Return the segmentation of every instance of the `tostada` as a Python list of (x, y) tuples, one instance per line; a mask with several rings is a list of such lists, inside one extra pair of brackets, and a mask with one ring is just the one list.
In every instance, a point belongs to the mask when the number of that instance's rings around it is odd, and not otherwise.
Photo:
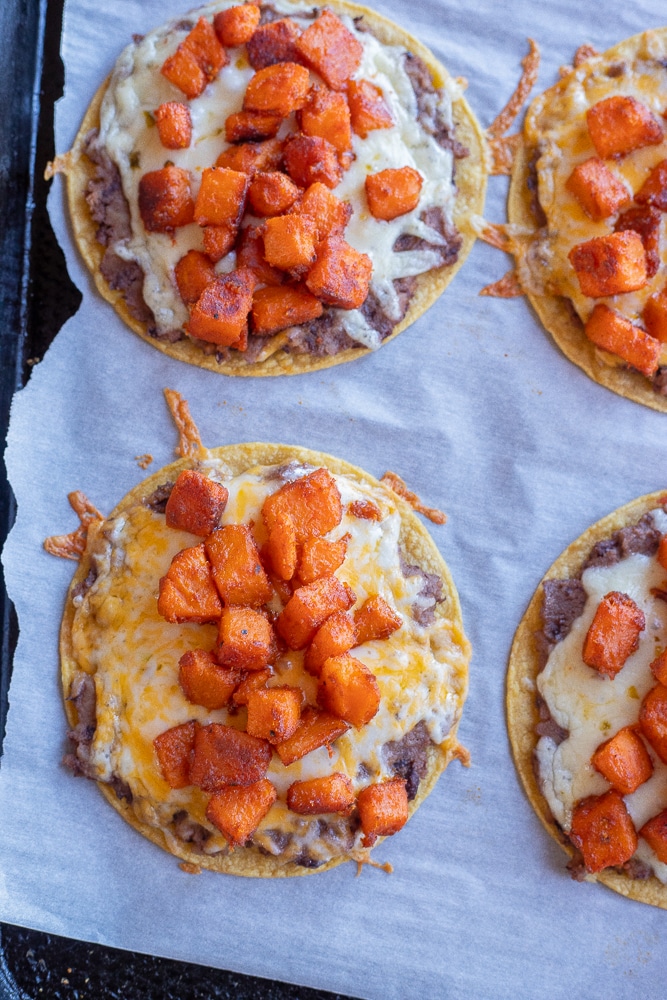
[(630, 898), (667, 908), (667, 493), (654, 493), (635, 500), (595, 524), (567, 548), (545, 575), (518, 629), (511, 652), (507, 685), (508, 728), (515, 760), (524, 788), (543, 825), (571, 856), (568, 866), (576, 879), (596, 879)]
[(75, 238), (100, 290), (134, 331), (167, 354), (221, 373), (262, 375), (301, 373), (349, 360), (375, 349), (416, 320), (442, 292), (475, 242), (470, 217), (482, 210), (486, 175), (485, 139), (463, 96), (464, 81), (452, 78), (427, 49), (398, 26), (367, 8), (336, 0), (326, 6), (279, 0), (275, 3), (234, 5), (218, 0), (135, 39), (123, 52), (88, 110), (71, 152), (57, 160), (54, 168), (65, 172)]

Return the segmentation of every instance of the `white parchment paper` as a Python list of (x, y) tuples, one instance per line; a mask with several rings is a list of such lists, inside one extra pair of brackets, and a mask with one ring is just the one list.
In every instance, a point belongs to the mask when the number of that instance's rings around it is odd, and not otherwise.
[[(19, 516), (3, 557), (20, 624), (0, 782), (0, 919), (51, 932), (380, 1000), (411, 998), (657, 997), (665, 994), (667, 914), (568, 877), (562, 852), (544, 833), (517, 783), (504, 724), (504, 675), (513, 632), (543, 572), (568, 543), (599, 517), (640, 494), (667, 486), (666, 417), (618, 397), (593, 383), (561, 356), (523, 300), (498, 301), (478, 297), (479, 289), (508, 270), (509, 258), (479, 243), (441, 300), (406, 333), (371, 357), (309, 376), (274, 379), (231, 379), (173, 362), (134, 336), (98, 296), (73, 246), (64, 210), (63, 183), (55, 180), (50, 203), (52, 219), (84, 301), (14, 401), (7, 460)], [(474, 654), (460, 738), (473, 754), (469, 771), (454, 763), (406, 829), (378, 849), (377, 860), (392, 862), (395, 874), (344, 866), (325, 874), (272, 882), (205, 874), (194, 877), (122, 822), (89, 781), (75, 779), (60, 766), (65, 725), (59, 689), (58, 628), (72, 564), (52, 558), (41, 549), (43, 537), (77, 526), (65, 494), (79, 487), (105, 512), (144, 476), (134, 457), (150, 452), (154, 470), (172, 459), (176, 435), (161, 394), (166, 385), (185, 395), (207, 445), (275, 439), (332, 452), (379, 475), (393, 468), (429, 503), (447, 510), (448, 524), (431, 530), (455, 577)], [(378, 0), (377, 8), (428, 43), (453, 74), (469, 78), (468, 99), (486, 127), (514, 88), (530, 35), (543, 49), (539, 86), (548, 87), (584, 40), (601, 49), (665, 19), (659, 0), (586, 4), (571, 0), (538, 4), (527, 0)], [(181, 0), (67, 0), (63, 43), (67, 92), (57, 108), (56, 148), (68, 150), (86, 106), (126, 42), (181, 10)], [(492, 177), (485, 216), (503, 222), (506, 180)]]

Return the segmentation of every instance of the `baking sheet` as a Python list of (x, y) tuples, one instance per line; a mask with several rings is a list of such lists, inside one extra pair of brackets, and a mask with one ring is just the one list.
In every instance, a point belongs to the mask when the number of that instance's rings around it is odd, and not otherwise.
[[(72, 245), (64, 212), (63, 184), (57, 179), (50, 198), (51, 218), (84, 301), (14, 401), (6, 460), (19, 515), (2, 560), (20, 624), (0, 782), (0, 919), (69, 936), (372, 998), (432, 996), (556, 997), (656, 995), (667, 970), (661, 935), (666, 915), (596, 886), (571, 882), (560, 849), (547, 838), (518, 786), (504, 726), (504, 672), (513, 632), (541, 575), (563, 548), (597, 518), (637, 495), (664, 487), (667, 452), (664, 416), (617, 397), (591, 382), (559, 354), (523, 300), (497, 301), (478, 297), (479, 289), (511, 266), (507, 257), (479, 243), (442, 299), (400, 338), (368, 358), (306, 377), (234, 380), (181, 365), (135, 338), (97, 294)], [(379, 847), (376, 859), (393, 863), (393, 876), (366, 868), (358, 879), (351, 864), (324, 874), (271, 882), (181, 873), (175, 860), (136, 835), (108, 806), (91, 783), (74, 779), (60, 767), (64, 721), (58, 685), (57, 633), (72, 564), (51, 558), (40, 548), (44, 536), (76, 527), (65, 494), (80, 487), (104, 512), (144, 476), (134, 456), (152, 454), (151, 472), (172, 459), (177, 436), (161, 396), (166, 385), (186, 396), (206, 445), (274, 439), (328, 451), (378, 474), (393, 468), (429, 503), (446, 509), (449, 523), (430, 530), (454, 574), (473, 651), (470, 694), (458, 735), (473, 755), (470, 770), (453, 763), (408, 827)], [(440, 0), (410, 4), (384, 0), (376, 8), (411, 29), (456, 74), (469, 79), (468, 98), (484, 126), (490, 123), (515, 85), (530, 35), (543, 49), (539, 86), (548, 87), (584, 40), (602, 49), (641, 29), (662, 24), (658, 2), (606, 5), (603, 24), (597, 8), (571, 3), (445, 3)], [(182, 9), (177, 0), (126, 0), (105, 10), (91, 0), (72, 0), (66, 5), (63, 38), (67, 90), (57, 109), (56, 149), (68, 149), (85, 107), (131, 33), (147, 30)], [(486, 218), (503, 221), (506, 180), (491, 179)]]

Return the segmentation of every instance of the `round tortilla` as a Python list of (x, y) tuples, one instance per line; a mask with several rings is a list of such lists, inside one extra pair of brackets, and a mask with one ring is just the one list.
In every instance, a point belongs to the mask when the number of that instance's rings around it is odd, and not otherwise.
[[(667, 397), (656, 392), (647, 378), (637, 371), (607, 363), (601, 358), (595, 345), (585, 336), (583, 324), (567, 298), (538, 294), (525, 284), (524, 291), (540, 320), (566, 357), (580, 368), (594, 381), (620, 395), (658, 411), (667, 412)], [(537, 150), (524, 136), (514, 160), (508, 199), (508, 221), (523, 231), (520, 243), (524, 244), (523, 233), (536, 235), (542, 225), (534, 209), (535, 194), (529, 186), (532, 165)], [(645, 41), (647, 33), (641, 33), (622, 42), (595, 58), (596, 62), (601, 59), (610, 65), (632, 59)], [(543, 101), (547, 95), (557, 95), (567, 82), (569, 75), (533, 101), (531, 106)], [(667, 28), (651, 31), (651, 35), (667, 37)]]
[[(546, 800), (540, 790), (535, 773), (533, 753), (538, 740), (535, 727), (540, 721), (535, 699), (537, 678), (541, 665), (534, 637), (542, 628), (543, 582), (549, 579), (565, 579), (577, 576), (594, 545), (624, 527), (635, 523), (647, 512), (659, 506), (665, 499), (665, 491), (645, 495), (623, 506), (591, 526), (562, 553), (543, 577), (516, 631), (510, 654), (506, 686), (506, 707), (508, 731), (515, 764), (527, 796), (543, 826), (570, 857), (574, 857), (575, 851), (569, 840), (553, 817)], [(586, 874), (586, 880), (600, 882), (617, 892), (636, 900), (667, 909), (667, 886), (654, 876), (646, 880), (634, 878), (611, 868), (595, 874)]]
[[(229, 359), (218, 362), (214, 355), (208, 355), (187, 337), (172, 344), (149, 336), (148, 325), (133, 317), (127, 307), (122, 292), (112, 290), (100, 272), (100, 265), (105, 249), (96, 240), (97, 225), (92, 220), (85, 197), (87, 186), (95, 175), (95, 168), (84, 152), (84, 141), (90, 130), (99, 126), (100, 107), (108, 81), (98, 91), (87, 111), (71, 151), (63, 160), (62, 168), (66, 175), (69, 209), (75, 240), (100, 292), (132, 330), (157, 349), (175, 358), (222, 374), (259, 376), (295, 374), (318, 370), (362, 357), (373, 352), (367, 348), (350, 348), (325, 357), (288, 353), (280, 349), (285, 337), (282, 332), (266, 338), (266, 346), (257, 362), (248, 364), (240, 351)], [(471, 219), (483, 211), (488, 169), (485, 137), (482, 130), (465, 99), (453, 100), (453, 115), (456, 128), (456, 139), (469, 149), (469, 156), (456, 161), (456, 190), (454, 221), (463, 241), (456, 262), (433, 269), (417, 277), (417, 283), (405, 316), (382, 342), (381, 347), (417, 320), (440, 296), (463, 263), (476, 239)], [(402, 46), (421, 58), (428, 67), (435, 85), (441, 87), (450, 76), (429, 50), (401, 27), (366, 7), (343, 0), (333, 0), (323, 5), (338, 13), (356, 17), (363, 16), (375, 36), (385, 44)]]
[[(317, 467), (323, 466), (333, 473), (347, 476), (359, 483), (391, 492), (391, 499), (398, 507), (401, 519), (400, 546), (410, 564), (415, 564), (427, 572), (436, 574), (442, 579), (444, 600), (435, 606), (435, 619), (444, 619), (451, 623), (456, 640), (469, 659), (469, 646), (464, 634), (458, 594), (448, 568), (428, 532), (408, 504), (363, 470), (327, 454), (287, 445), (260, 443), (247, 443), (206, 450), (208, 457), (223, 460), (229, 477), (258, 467), (295, 461)], [(131, 806), (117, 796), (113, 788), (101, 781), (97, 785), (107, 800), (134, 829), (162, 848), (195, 868), (206, 868), (229, 874), (262, 877), (302, 875), (323, 872), (351, 858), (344, 855), (312, 869), (262, 853), (255, 847), (236, 848), (226, 855), (208, 856), (190, 848), (188, 844), (140, 821)], [(77, 723), (76, 707), (67, 699), (73, 678), (80, 669), (73, 646), (72, 633), (74, 615), (73, 592), (86, 578), (91, 568), (90, 549), (88, 545), (70, 585), (60, 632), (61, 676), (65, 708), (69, 725), (72, 729)], [(427, 749), (428, 764), (426, 774), (420, 781), (417, 795), (409, 803), (409, 817), (414, 813), (434, 787), (438, 778), (453, 758), (466, 756), (456, 739), (457, 720), (440, 746), (431, 743)], [(181, 459), (159, 470), (131, 490), (109, 515), (112, 519), (152, 494), (158, 486), (175, 479), (181, 471), (196, 464), (190, 459)], [(460, 714), (467, 692), (467, 669), (457, 708)]]

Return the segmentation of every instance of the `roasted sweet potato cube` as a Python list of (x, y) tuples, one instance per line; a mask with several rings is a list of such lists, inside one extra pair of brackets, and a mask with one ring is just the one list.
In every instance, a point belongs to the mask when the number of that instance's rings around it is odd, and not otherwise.
[(297, 118), (300, 128), (304, 135), (326, 138), (338, 152), (345, 152), (351, 148), (350, 110), (344, 94), (315, 84), (310, 90), (307, 102), (297, 114)]
[(372, 263), (369, 256), (356, 250), (340, 236), (331, 236), (322, 241), (317, 248), (315, 263), (307, 274), (305, 281), (307, 287), (314, 295), (329, 305), (345, 309), (356, 309), (361, 307), (367, 298), (372, 271)]
[(350, 616), (343, 612), (336, 612), (329, 617), (316, 632), (306, 652), (304, 659), (304, 665), (307, 671), (314, 676), (319, 676), (323, 664), (328, 658), (339, 656), (347, 652), (357, 644), (357, 630), (354, 622)]
[(167, 102), (162, 104), (155, 110), (154, 115), (160, 141), (165, 148), (172, 149), (181, 149), (190, 147), (192, 133), (192, 124), (190, 110), (187, 105), (180, 102)]
[(347, 653), (326, 659), (322, 665), (319, 676), (318, 693), (318, 702), (322, 708), (343, 719), (358, 728), (368, 723), (377, 713), (380, 703), (380, 691), (375, 677), (365, 664)]
[(648, 298), (644, 306), (642, 317), (644, 324), (649, 335), (661, 344), (667, 343), (667, 287)]
[(227, 141), (231, 143), (260, 140), (274, 137), (278, 132), (283, 120), (282, 116), (258, 112), (242, 111), (230, 114), (225, 121), (225, 134)]
[(639, 722), (642, 733), (663, 763), (667, 763), (667, 687), (659, 683), (648, 692), (643, 701), (640, 709)]
[(352, 516), (362, 519), (379, 521), (382, 520), (382, 512), (378, 506), (371, 501), (365, 500), (357, 500), (349, 503), (347, 509), (348, 513)]
[(190, 187), (190, 176), (188, 171), (175, 166), (168, 166), (144, 174), (139, 181), (138, 198), (139, 212), (145, 229), (150, 232), (171, 232), (194, 221), (194, 204)]
[(165, 508), (165, 517), (167, 526), (205, 537), (218, 527), (220, 517), (226, 506), (228, 499), (228, 491), (225, 486), (194, 470), (185, 469), (180, 473), (173, 487)]
[(667, 534), (662, 536), (658, 547), (657, 556), (657, 560), (663, 569), (667, 570)]
[(334, 576), (329, 576), (317, 580), (310, 584), (297, 588), (276, 621), (276, 629), (290, 649), (303, 649), (311, 642), (317, 630), (331, 614), (337, 611), (346, 611), (354, 604), (355, 596), (349, 588)]
[(252, 735), (274, 744), (283, 742), (293, 735), (299, 724), (303, 694), (300, 688), (284, 686), (259, 689), (249, 693), (247, 703), (247, 731)]
[(660, 266), (660, 246), (661, 212), (656, 208), (649, 206), (635, 206), (619, 215), (614, 225), (614, 231), (618, 232), (631, 229), (638, 233), (642, 241), (646, 255), (646, 262), (647, 278), (652, 278), (657, 272)]
[(667, 863), (667, 808), (655, 816), (648, 820), (638, 832), (640, 837), (644, 838), (654, 852), (659, 861), (663, 863)]
[(176, 789), (186, 787), (191, 783), (189, 773), (194, 747), (195, 729), (196, 723), (192, 721), (173, 727), (160, 734), (154, 739), (153, 744), (162, 776), (170, 787)]
[(245, 3), (218, 12), (213, 19), (213, 27), (222, 46), (233, 48), (246, 44), (252, 37), (259, 24), (261, 14), (259, 5), (254, 3)]
[(306, 815), (329, 813), (341, 813), (347, 815), (351, 812), (355, 802), (355, 796), (351, 779), (338, 771), (331, 774), (295, 782), (288, 788), (286, 799), (288, 808), (299, 814)]
[(315, 259), (315, 226), (309, 217), (293, 214), (273, 217), (266, 220), (264, 232), (264, 245), (266, 261), (271, 265), (286, 270), (308, 267)]
[(267, 113), (284, 117), (301, 108), (306, 101), (309, 87), (309, 73), (305, 67), (291, 62), (281, 62), (258, 70), (248, 83), (243, 102), (243, 110)]
[(197, 301), (206, 286), (215, 279), (216, 273), (213, 265), (209, 257), (200, 251), (190, 250), (175, 265), (174, 274), (179, 293), (183, 301), (187, 304), (192, 304)]
[(414, 210), (419, 202), (423, 179), (420, 173), (412, 167), (406, 166), (398, 169), (387, 169), (365, 176), (365, 188), (369, 209), (374, 218), (382, 220), (391, 220)]
[[(307, 322), (320, 316), (323, 311), (323, 304), (316, 298), (303, 286), (283, 286), (281, 287), (264, 287), (257, 290), (253, 297), (252, 319), (253, 331), (256, 335), (267, 336), (284, 329)], [(293, 574), (293, 570), (289, 577), (282, 577), (289, 580)]]
[(202, 706), (209, 710), (218, 710), (227, 705), (236, 687), (243, 677), (240, 672), (223, 668), (218, 663), (212, 652), (202, 649), (195, 649), (185, 653), (179, 660), (179, 682), (185, 696), (191, 703)]
[(576, 273), (580, 288), (583, 295), (593, 298), (603, 297), (636, 290), (643, 287), (647, 281), (646, 256), (641, 237), (633, 229), (597, 237), (573, 247), (568, 257)]
[(335, 147), (326, 138), (298, 134), (288, 138), (284, 146), (284, 164), (288, 174), (299, 187), (305, 188), (318, 181), (333, 189), (340, 183), (342, 171)]
[(182, 48), (192, 53), (198, 64), (206, 76), (207, 82), (215, 79), (221, 69), (228, 61), (228, 57), (218, 39), (212, 24), (203, 17), (200, 17), (194, 27), (181, 44)]
[(361, 62), (363, 47), (337, 16), (325, 8), (314, 23), (307, 28), (296, 41), (296, 47), (306, 65), (319, 74), (332, 90), (342, 90)]
[(357, 807), (364, 836), (364, 845), (371, 848), (379, 836), (391, 836), (400, 830), (408, 820), (408, 800), (405, 783), (402, 779), (397, 778), (367, 786), (357, 795)]
[(247, 705), (248, 697), (252, 692), (266, 687), (266, 683), (273, 675), (272, 667), (268, 667), (263, 670), (250, 672), (238, 685), (232, 696), (232, 701), (234, 705), (239, 706)]
[(215, 651), (215, 656), (219, 664), (237, 670), (252, 671), (264, 670), (270, 662), (274, 653), (274, 638), (271, 625), (265, 615), (249, 607), (233, 606), (223, 608), (219, 626), (218, 640)]
[(587, 321), (584, 328), (587, 338), (598, 347), (621, 358), (627, 363), (649, 378), (657, 371), (661, 350), (661, 343), (645, 331), (614, 310), (599, 302), (594, 308)]
[(249, 181), (248, 174), (223, 167), (204, 168), (202, 174), (200, 187), (195, 204), (194, 219), (200, 226), (223, 225), (230, 222), (238, 224), (243, 214)]
[(347, 95), (351, 118), (351, 125), (354, 132), (362, 138), (366, 138), (369, 132), (374, 130), (389, 128), (394, 125), (394, 121), (380, 88), (366, 79), (349, 80)]
[(175, 555), (167, 573), (159, 582), (158, 613), (170, 622), (191, 622), (204, 623), (217, 620), (223, 610), (214, 582), (210, 564), (205, 553), (204, 542), (196, 546), (184, 549)]
[(583, 660), (588, 666), (613, 679), (622, 668), (629, 657), (638, 647), (640, 634), (645, 628), (645, 615), (634, 601), (626, 594), (616, 591), (612, 591), (604, 596), (598, 606), (584, 641), (583, 652)]
[(197, 725), (194, 738), (194, 749), (190, 771), (190, 781), (206, 792), (214, 792), (226, 785), (249, 785), (265, 777), (272, 755), (272, 748), (268, 742), (258, 739), (243, 731), (218, 723), (212, 723), (206, 726)]
[(650, 667), (652, 673), (656, 680), (663, 686), (667, 686), (667, 648), (662, 653), (651, 662)]
[(207, 78), (192, 52), (179, 46), (173, 55), (167, 58), (161, 68), (161, 73), (190, 99), (194, 99), (202, 93), (208, 82)]
[(288, 519), (275, 523), (270, 532), (265, 548), (265, 554), (271, 570), (280, 581), (290, 581), (295, 574), (298, 556), (296, 531), (292, 522)]
[(255, 275), (259, 284), (274, 286), (280, 285), (285, 278), (284, 273), (278, 269), (273, 267), (265, 260), (263, 235), (259, 227), (249, 226), (240, 230), (237, 246), (237, 266), (251, 269)]
[(581, 851), (587, 871), (594, 873), (608, 867), (621, 865), (633, 855), (637, 847), (637, 837), (635, 829), (624, 802), (618, 792), (611, 790), (600, 796), (591, 796), (580, 801), (574, 808), (569, 836), (573, 844)]
[(272, 598), (272, 589), (267, 576), (261, 564), (257, 547), (249, 527), (242, 524), (228, 524), (212, 533), (204, 544), (210, 561), (214, 580), (225, 606), (234, 605), (242, 605), (252, 608), (258, 608)]
[(223, 787), (211, 795), (206, 810), (206, 818), (219, 829), (232, 847), (245, 844), (251, 837), (271, 808), (277, 797), (276, 789), (268, 779), (264, 778), (250, 785)]
[(667, 159), (659, 162), (651, 171), (639, 190), (635, 195), (635, 201), (640, 205), (650, 205), (662, 211), (667, 211)]
[(586, 214), (595, 221), (600, 221), (614, 214), (624, 205), (632, 201), (632, 194), (618, 176), (598, 157), (592, 157), (576, 166), (568, 178), (565, 185), (579, 203)]
[(232, 221), (219, 225), (209, 225), (202, 227), (204, 251), (213, 264), (229, 254), (236, 242), (238, 231), (238, 224)]
[(623, 795), (629, 795), (652, 776), (653, 764), (644, 744), (633, 728), (628, 726), (621, 729), (610, 739), (600, 745), (593, 754), (591, 761), (592, 766), (601, 773), (616, 791)]
[(248, 174), (250, 178), (258, 170), (267, 171), (274, 170), (279, 166), (282, 159), (283, 142), (275, 138), (271, 138), (261, 142), (250, 142), (228, 147), (218, 157), (215, 165), (219, 167), (225, 167)]
[(344, 202), (337, 198), (329, 188), (321, 182), (315, 182), (308, 187), (300, 201), (294, 208), (295, 212), (310, 217), (316, 225), (316, 239), (318, 243), (327, 236), (342, 234), (352, 215), (352, 207), (349, 202)]
[(235, 346), (239, 341), (247, 329), (247, 320), (252, 304), (252, 296), (257, 278), (248, 268), (240, 268), (227, 274), (219, 276), (205, 288), (203, 293), (191, 309), (189, 320), (185, 328), (192, 337), (225, 346)]
[(587, 126), (592, 141), (599, 156), (603, 158), (624, 155), (639, 148), (660, 143), (663, 137), (663, 128), (645, 105), (630, 96), (615, 95), (604, 99), (592, 106), (586, 113)]
[(282, 18), (259, 26), (247, 44), (247, 53), (249, 62), (253, 69), (258, 70), (278, 63), (287, 62), (297, 63), (301, 62), (301, 58), (295, 46), (295, 42), (301, 33), (297, 24), (289, 18)]
[(345, 558), (349, 535), (345, 535), (334, 541), (332, 541), (319, 537), (309, 538), (304, 541), (301, 550), (298, 567), (298, 574), (301, 584), (308, 584), (319, 578), (334, 573), (342, 564)]
[(357, 631), (358, 644), (374, 640), (383, 640), (387, 638), (402, 625), (402, 619), (381, 596), (377, 595), (367, 599), (361, 607), (355, 613), (354, 618)]
[(300, 191), (287, 175), (278, 171), (271, 171), (267, 172), (257, 172), (251, 181), (248, 192), (248, 202), (253, 213), (261, 217), (266, 217), (279, 215), (287, 211), (299, 197)]
[(323, 712), (311, 707), (306, 707), (303, 711), (299, 725), (292, 736), (288, 740), (274, 746), (284, 766), (288, 766), (316, 749), (333, 744), (335, 740), (349, 730), (350, 726), (343, 720), (327, 712)]
[(307, 538), (325, 535), (340, 523), (342, 516), (342, 506), (340, 492), (333, 476), (324, 468), (320, 468), (285, 485), (265, 499), (262, 509), (262, 518), (270, 534), (278, 525), (289, 522), (294, 526), (297, 544), (301, 543)]

